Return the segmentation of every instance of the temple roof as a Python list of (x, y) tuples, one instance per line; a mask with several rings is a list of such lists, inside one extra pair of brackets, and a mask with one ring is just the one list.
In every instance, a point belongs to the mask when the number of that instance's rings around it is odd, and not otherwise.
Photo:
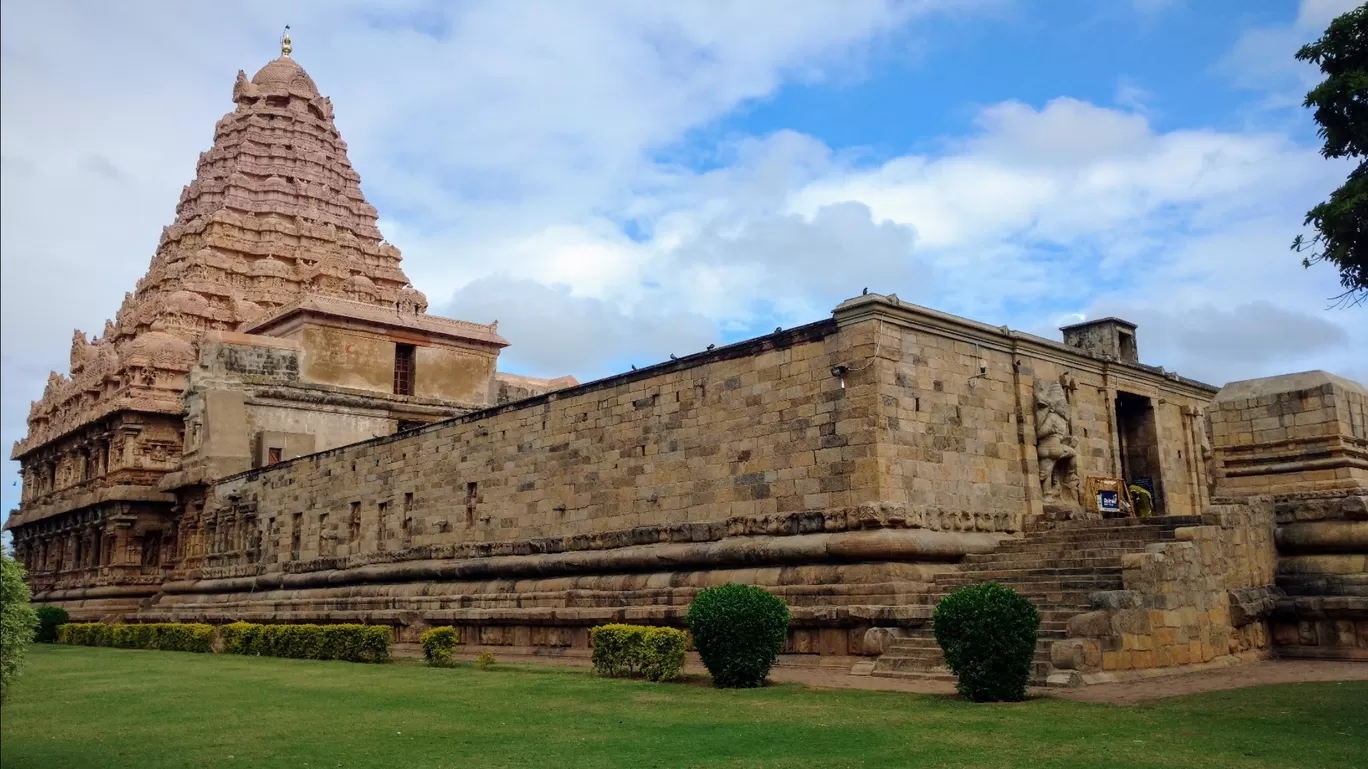
[(14, 445), (16, 458), (118, 408), (179, 414), (185, 372), (193, 365), (195, 345), (205, 331), (242, 329), (308, 297), (328, 297), (393, 313), (402, 300), (414, 304), (414, 292), (400, 266), (400, 251), (384, 240), (377, 226), (377, 210), (367, 202), (334, 121), (331, 100), (320, 95), (312, 78), (290, 55), (289, 40), (284, 38), (281, 57), (265, 64), (249, 81), (240, 70), (231, 91), (234, 108), (215, 125), (213, 145), (198, 158), (196, 177), (182, 191), (173, 222), (164, 228), (147, 271), (99, 336), (93, 339), (78, 331), (73, 338), (70, 377), (54, 372), (41, 400), (32, 404), (27, 437)]

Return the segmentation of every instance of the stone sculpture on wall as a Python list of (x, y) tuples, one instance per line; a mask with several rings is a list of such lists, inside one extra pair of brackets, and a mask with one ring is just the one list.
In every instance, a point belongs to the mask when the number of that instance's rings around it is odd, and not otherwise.
[(1053, 381), (1036, 381), (1035, 388), (1036, 440), (1040, 482), (1046, 513), (1053, 517), (1076, 517), (1080, 511), (1078, 485), (1076, 438), (1072, 435), (1069, 417), (1069, 404), (1061, 383)]

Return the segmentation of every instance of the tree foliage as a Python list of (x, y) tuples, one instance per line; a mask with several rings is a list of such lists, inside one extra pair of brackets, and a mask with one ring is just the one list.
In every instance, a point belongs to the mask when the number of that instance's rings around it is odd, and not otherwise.
[(1302, 47), (1296, 54), (1296, 59), (1317, 65), (1326, 79), (1307, 94), (1304, 106), (1312, 109), (1323, 142), (1322, 155), (1327, 158), (1351, 158), (1360, 160), (1344, 184), (1332, 193), (1329, 199), (1309, 210), (1304, 223), (1313, 227), (1315, 233), (1308, 239), (1298, 236), (1291, 247), (1304, 254), (1303, 265), (1325, 261), (1337, 266), (1345, 292), (1340, 299), (1353, 305), (1368, 298), (1368, 3), (1334, 19), (1320, 39)]
[(32, 642), (38, 623), (38, 617), (30, 602), (30, 592), (25, 580), (25, 572), (22, 566), (9, 556), (0, 554), (0, 698), (9, 689), (22, 664), (25, 651)]

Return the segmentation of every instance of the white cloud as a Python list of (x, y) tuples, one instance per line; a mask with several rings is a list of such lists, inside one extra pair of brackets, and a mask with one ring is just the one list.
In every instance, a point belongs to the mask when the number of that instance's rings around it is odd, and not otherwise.
[(644, 302), (624, 308), (612, 302), (590, 297), (574, 296), (566, 286), (495, 275), (473, 281), (455, 293), (449, 302), (437, 309), (455, 316), (499, 321), (499, 334), (516, 341), (501, 357), (501, 366), (535, 375), (558, 376), (571, 372), (586, 378), (626, 369), (629, 365), (645, 366), (666, 360), (671, 353), (681, 356), (700, 350), (718, 340), (715, 322), (699, 314)]
[(1284, 24), (1254, 26), (1245, 30), (1217, 67), (1237, 86), (1263, 93), (1263, 106), (1270, 109), (1295, 108), (1301, 105), (1307, 91), (1320, 81), (1320, 71), (1312, 64), (1296, 61), (1295, 54), (1301, 46), (1318, 38), (1334, 18), (1357, 7), (1362, 0), (1301, 0), (1296, 16)]

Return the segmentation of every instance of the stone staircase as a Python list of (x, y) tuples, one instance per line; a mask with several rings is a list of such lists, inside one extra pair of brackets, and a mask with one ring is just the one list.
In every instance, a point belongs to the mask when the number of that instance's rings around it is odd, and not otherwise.
[(929, 619), (922, 627), (907, 630), (907, 636), (893, 639), (873, 665), (872, 675), (897, 678), (952, 679), (933, 634), (929, 616), (940, 599), (958, 587), (992, 580), (1012, 588), (1032, 602), (1041, 614), (1041, 627), (1033, 665), (1032, 683), (1044, 684), (1051, 671), (1050, 644), (1066, 637), (1065, 630), (1069, 618), (1092, 609), (1087, 599), (1092, 592), (1122, 589), (1121, 555), (1143, 551), (1148, 544), (1173, 539), (1176, 528), (1201, 524), (1201, 517), (1166, 516), (1153, 518), (1054, 522), (1038, 522), (1028, 526), (1023, 539), (1008, 542), (992, 553), (968, 555), (961, 561), (958, 570), (937, 575), (934, 589), (925, 595)]

